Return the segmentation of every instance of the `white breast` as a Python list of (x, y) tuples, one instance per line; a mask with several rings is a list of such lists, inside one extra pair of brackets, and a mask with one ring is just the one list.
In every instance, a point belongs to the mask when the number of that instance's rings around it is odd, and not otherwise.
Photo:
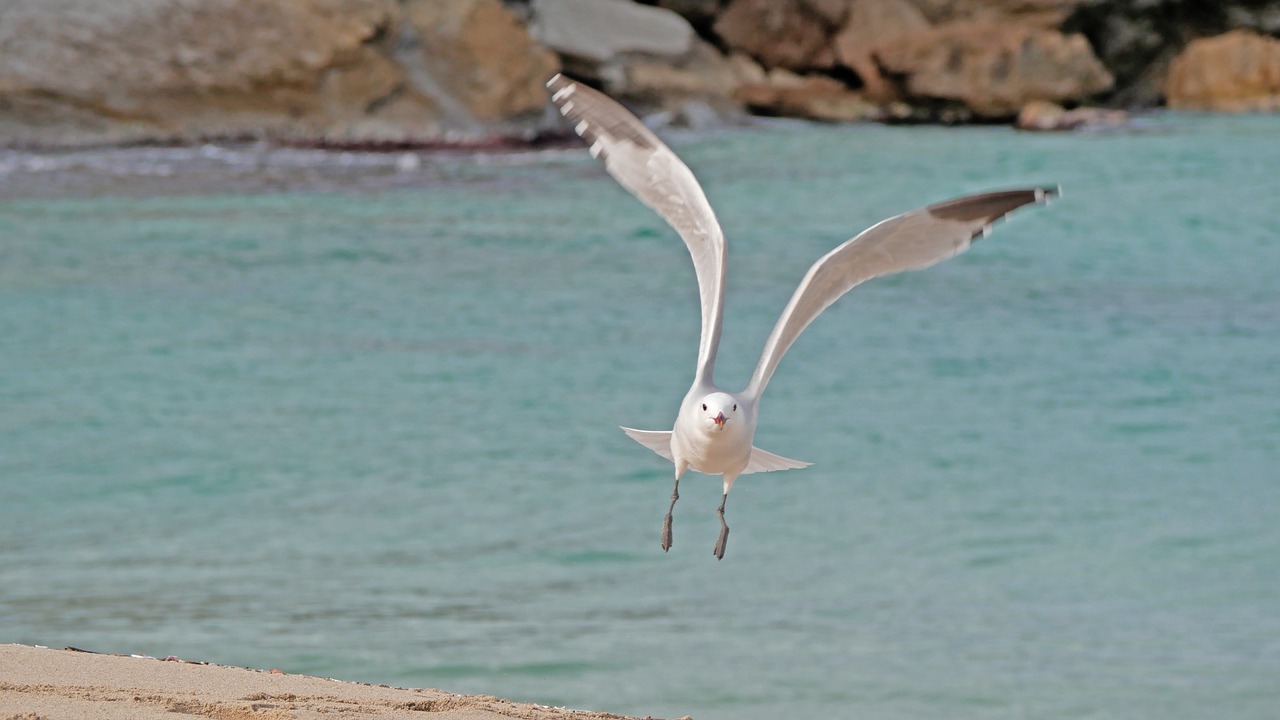
[(751, 447), (751, 432), (741, 425), (736, 429), (727, 426), (723, 431), (709, 430), (697, 425), (690, 427), (678, 421), (673, 433), (672, 446), (674, 455), (687, 461), (693, 469), (708, 474), (738, 473), (745, 468), (750, 459)]

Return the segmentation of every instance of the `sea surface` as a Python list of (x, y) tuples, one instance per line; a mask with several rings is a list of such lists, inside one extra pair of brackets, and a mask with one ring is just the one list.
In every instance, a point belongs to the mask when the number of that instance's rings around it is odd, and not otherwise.
[(1033, 184), (1062, 186), (1059, 202), (1021, 211), (965, 254), (934, 269), (871, 281), (825, 312), (788, 353), (766, 395), (756, 445), (815, 465), (805, 470), (742, 477), (728, 499), (728, 556), (714, 560), (719, 478), (687, 476), (676, 511), (674, 548), (663, 554), (658, 535), (671, 490), (671, 468), (617, 428), (668, 429), (693, 373), (699, 318), (691, 263), (677, 236), (576, 146), (510, 154), (357, 154), (236, 146), (0, 154), (0, 641), (190, 659), (631, 714), (716, 720), (799, 718), (1276, 719), (1280, 706), (1280, 116), (1168, 115), (1148, 116), (1122, 132), (1023, 135), (1005, 128), (822, 126), (785, 122), (666, 136), (702, 181), (730, 239), (727, 319), (717, 380), (734, 390), (744, 385), (771, 325), (810, 262), (885, 216), (967, 193)]

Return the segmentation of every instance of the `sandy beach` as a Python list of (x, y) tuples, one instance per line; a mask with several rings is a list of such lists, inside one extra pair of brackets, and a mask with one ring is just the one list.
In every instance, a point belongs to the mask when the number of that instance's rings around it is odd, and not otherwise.
[(145, 720), (151, 718), (173, 718), (175, 714), (226, 720), (287, 720), (358, 718), (423, 718), (427, 712), (434, 720), (496, 720), (515, 717), (524, 720), (627, 720), (622, 716), (606, 713), (576, 711), (515, 702), (487, 696), (459, 695), (431, 689), (405, 689), (283, 673), (277, 670), (255, 670), (182, 660), (106, 654), (6, 644), (0, 646), (0, 720), (60, 720), (78, 718), (105, 720)]

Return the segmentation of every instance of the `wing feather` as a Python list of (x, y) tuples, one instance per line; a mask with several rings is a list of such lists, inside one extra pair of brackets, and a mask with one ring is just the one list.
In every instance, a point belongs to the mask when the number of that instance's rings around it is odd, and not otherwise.
[(989, 233), (992, 224), (1022, 206), (1046, 201), (1057, 193), (1057, 189), (1031, 188), (966, 196), (899, 215), (880, 222), (820, 258), (809, 270), (791, 298), (768, 338), (745, 394), (754, 398), (760, 397), (785, 353), (799, 335), (819, 314), (856, 285), (875, 277), (925, 268), (952, 257), (966, 250), (974, 240)]
[(635, 116), (609, 97), (589, 87), (558, 74), (547, 83), (552, 101), (588, 145), (591, 154), (603, 162), (606, 169), (620, 184), (657, 213), (679, 234), (690, 252), (698, 282), (702, 316), (697, 376), (710, 383), (722, 326), (726, 248), (722, 230), (697, 180), (685, 164)]
[(742, 471), (742, 475), (763, 472), (768, 472), (791, 469), (800, 469), (812, 465), (812, 463), (782, 457), (753, 446), (751, 452), (747, 467)]
[(620, 428), (634, 440), (669, 461), (674, 461), (671, 444), (672, 431), (647, 431), (624, 427)]

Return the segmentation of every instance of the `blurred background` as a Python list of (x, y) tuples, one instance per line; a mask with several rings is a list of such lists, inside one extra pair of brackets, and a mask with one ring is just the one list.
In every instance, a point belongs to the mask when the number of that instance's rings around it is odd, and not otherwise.
[[(790, 717), (1274, 719), (1280, 705), (1280, 290), (1280, 2), (1033, 0), (662, 0), (278, 0), (0, 0), (0, 641), (184, 658), (625, 713), (716, 720)], [(671, 468), (616, 427), (668, 428), (692, 374), (698, 334), (697, 291), (687, 254), (670, 228), (612, 181), (549, 108), (543, 82), (560, 69), (608, 91), (642, 114), (700, 177), (730, 239), (726, 324), (717, 381), (741, 388), (787, 297), (814, 259), (883, 217), (971, 192), (1061, 184), (1060, 201), (1019, 212), (962, 256), (930, 270), (868, 282), (827, 311), (789, 351), (766, 395), (757, 445), (814, 466), (742, 479), (727, 506), (733, 534), (725, 561), (713, 560), (719, 481), (693, 474), (683, 484), (670, 554), (658, 548)]]

